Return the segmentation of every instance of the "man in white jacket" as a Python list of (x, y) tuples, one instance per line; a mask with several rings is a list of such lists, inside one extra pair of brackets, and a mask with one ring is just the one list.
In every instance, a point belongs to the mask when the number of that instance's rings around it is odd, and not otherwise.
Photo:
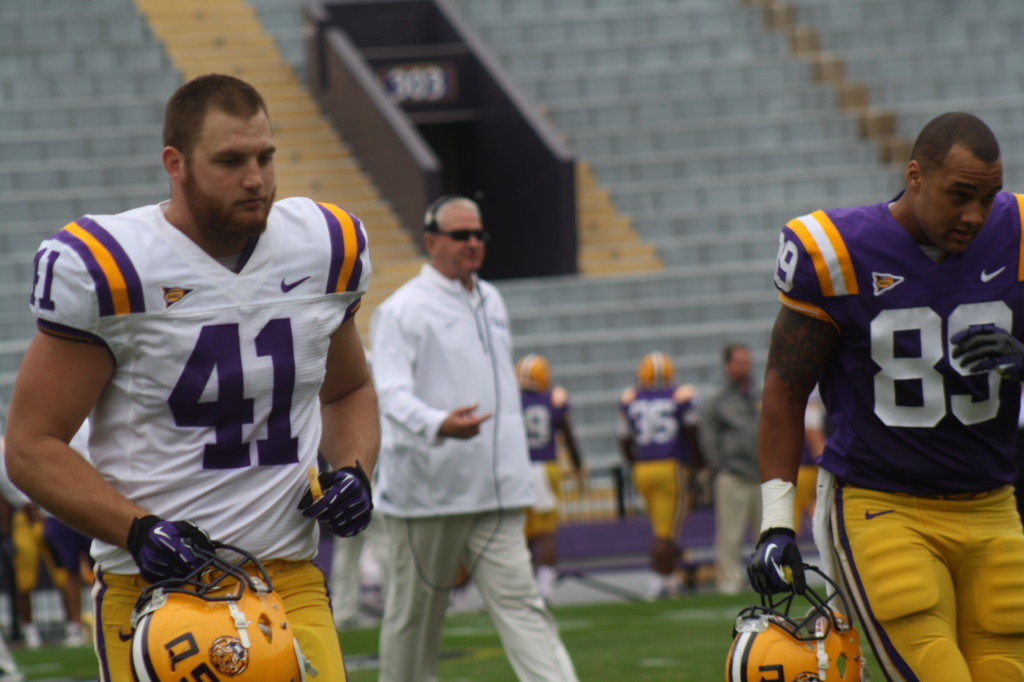
[(389, 551), (387, 590), (380, 645), (381, 682), (425, 682), (436, 679), (442, 624), (459, 562), (470, 570), (519, 680), (572, 682), (578, 679), (554, 621), (538, 593), (523, 532), (524, 509), (534, 504), (530, 466), (512, 357), (508, 312), (498, 290), (475, 275), (484, 261), (486, 237), (477, 203), (463, 197), (445, 196), (434, 202), (425, 217), (425, 244), (431, 262), (376, 309), (371, 322), (373, 365), (383, 423), (375, 506), (386, 520)]

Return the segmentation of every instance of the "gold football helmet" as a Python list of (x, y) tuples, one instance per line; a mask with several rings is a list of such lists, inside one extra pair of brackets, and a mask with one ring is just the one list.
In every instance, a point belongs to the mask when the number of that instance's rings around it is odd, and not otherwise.
[(156, 582), (142, 593), (132, 615), (131, 668), (134, 682), (177, 682), (184, 679), (211, 680), (229, 679), (239, 682), (305, 682), (306, 661), (294, 636), (281, 599), (274, 591), (266, 571), (254, 556), (229, 545), (214, 543), (217, 548), (239, 554), (243, 558), (235, 562), (226, 561), (213, 552), (204, 552), (205, 563), (187, 577)]
[[(725, 674), (726, 682), (769, 679), (781, 682), (861, 682), (864, 674), (864, 661), (859, 642), (859, 634), (844, 614), (849, 612), (848, 604), (833, 581), (815, 567), (805, 565), (805, 571), (818, 574), (826, 581), (831, 596), (824, 599), (809, 585), (803, 596), (812, 606), (802, 618), (791, 617), (790, 613), (797, 595), (791, 591), (782, 596), (762, 596), (762, 605), (747, 607), (737, 616), (733, 642), (728, 653)], [(841, 604), (841, 611), (832, 607), (834, 600)]]
[(659, 351), (652, 351), (643, 356), (637, 368), (636, 374), (637, 384), (641, 389), (649, 389), (666, 388), (672, 385), (675, 379), (675, 370), (673, 362), (669, 356)]
[(521, 389), (543, 393), (550, 387), (550, 367), (546, 358), (541, 355), (531, 353), (520, 358), (516, 365), (515, 371), (519, 385)]

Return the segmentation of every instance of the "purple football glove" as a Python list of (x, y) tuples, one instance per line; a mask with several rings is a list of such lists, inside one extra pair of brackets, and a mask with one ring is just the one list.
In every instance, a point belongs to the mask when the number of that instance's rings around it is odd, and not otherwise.
[(796, 543), (794, 530), (786, 528), (770, 528), (762, 533), (747, 569), (749, 582), (755, 591), (763, 595), (793, 591), (802, 595), (807, 587), (801, 555)]
[(141, 577), (150, 584), (171, 578), (181, 578), (187, 576), (206, 561), (197, 550), (213, 551), (214, 547), (207, 533), (189, 521), (167, 521), (153, 515), (133, 519), (126, 546), (139, 568)]
[(363, 531), (369, 524), (373, 507), (369, 480), (358, 461), (355, 467), (345, 467), (333, 472), (321, 472), (317, 478), (323, 491), (322, 497), (314, 501), (312, 492), (308, 485), (299, 503), (298, 508), (304, 516), (318, 519), (334, 534), (341, 537), (351, 537)]
[(992, 324), (970, 325), (966, 330), (956, 333), (950, 340), (953, 345), (952, 357), (959, 360), (962, 366), (972, 373), (995, 371), (1005, 378), (1020, 381), (1024, 380), (1024, 345), (1007, 331)]

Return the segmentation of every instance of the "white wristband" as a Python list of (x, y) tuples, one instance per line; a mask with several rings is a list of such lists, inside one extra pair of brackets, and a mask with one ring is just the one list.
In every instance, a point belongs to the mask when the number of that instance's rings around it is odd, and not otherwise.
[(795, 484), (776, 478), (765, 482), (761, 483), (762, 509), (762, 516), (761, 533), (770, 528), (783, 528), (792, 529), (794, 522), (795, 490)]

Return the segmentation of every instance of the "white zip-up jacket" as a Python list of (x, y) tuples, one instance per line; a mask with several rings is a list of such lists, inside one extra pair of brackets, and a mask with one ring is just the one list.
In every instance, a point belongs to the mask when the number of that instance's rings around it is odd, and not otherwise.
[[(404, 518), (438, 516), (532, 506), (534, 499), (519, 391), (514, 372), (508, 314), (502, 297), (493, 285), (477, 278), (471, 293), (457, 280), (450, 280), (426, 263), (419, 275), (402, 286), (376, 309), (371, 320), (372, 367), (382, 416), (382, 449), (377, 467), (378, 479), (374, 494), (376, 508), (386, 514)], [(476, 414), (494, 414), (482, 424), (480, 433), (471, 439), (438, 438), (438, 428), (452, 409), (477, 403)]]

